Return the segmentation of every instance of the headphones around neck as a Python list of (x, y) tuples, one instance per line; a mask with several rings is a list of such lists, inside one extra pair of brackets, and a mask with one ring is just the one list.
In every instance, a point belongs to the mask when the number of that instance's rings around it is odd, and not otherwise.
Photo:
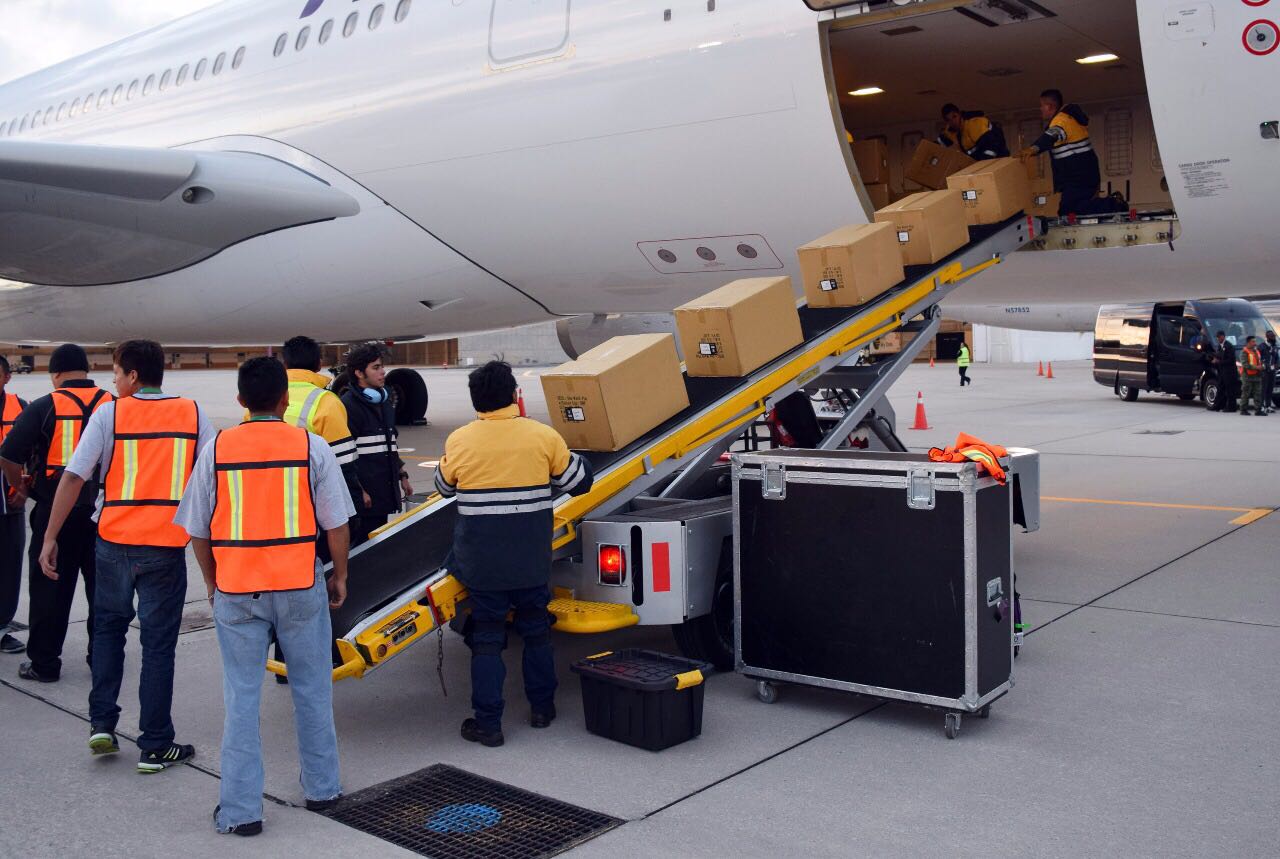
[(386, 401), (387, 397), (387, 393), (385, 389), (381, 388), (366, 387), (361, 389), (362, 394), (365, 399), (375, 404), (380, 404)]

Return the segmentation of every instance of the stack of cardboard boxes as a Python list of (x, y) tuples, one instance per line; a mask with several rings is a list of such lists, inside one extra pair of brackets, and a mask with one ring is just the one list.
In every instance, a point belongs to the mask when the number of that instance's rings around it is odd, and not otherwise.
[(855, 163), (860, 177), (865, 187), (873, 209), (882, 208), (890, 203), (888, 148), (885, 142), (878, 139), (854, 141), (851, 146)]

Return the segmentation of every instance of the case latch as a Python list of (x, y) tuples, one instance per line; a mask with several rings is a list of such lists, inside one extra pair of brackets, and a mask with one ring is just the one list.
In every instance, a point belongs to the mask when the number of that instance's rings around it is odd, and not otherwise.
[(786, 477), (785, 466), (781, 463), (764, 462), (762, 466), (762, 497), (771, 500), (784, 500), (786, 496)]
[(928, 510), (934, 510), (936, 501), (936, 494), (933, 471), (920, 469), (908, 471), (907, 486), (907, 501), (909, 509)]

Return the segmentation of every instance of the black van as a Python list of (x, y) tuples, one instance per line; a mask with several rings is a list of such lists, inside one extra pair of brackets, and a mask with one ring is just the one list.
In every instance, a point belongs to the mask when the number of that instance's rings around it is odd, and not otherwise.
[(1240, 298), (1149, 304), (1108, 305), (1100, 308), (1095, 329), (1094, 354), (1094, 379), (1127, 401), (1137, 400), (1140, 391), (1158, 392), (1189, 400), (1197, 396), (1211, 409), (1217, 404), (1220, 389), (1210, 360), (1217, 351), (1216, 333), (1222, 330), (1239, 351), (1248, 335), (1256, 335), (1260, 341), (1270, 325), (1253, 304)]

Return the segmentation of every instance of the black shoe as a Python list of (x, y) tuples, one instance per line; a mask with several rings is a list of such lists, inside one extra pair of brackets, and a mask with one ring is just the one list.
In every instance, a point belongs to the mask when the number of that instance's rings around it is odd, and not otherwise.
[(21, 663), (18, 674), (20, 678), (41, 683), (51, 683), (58, 682), (59, 677), (44, 675), (36, 671), (30, 661)]
[(168, 747), (156, 750), (141, 752), (137, 769), (139, 773), (147, 774), (158, 773), (170, 766), (185, 762), (193, 757), (195, 753), (194, 746), (170, 743)]
[(19, 654), (25, 652), (26, 648), (26, 644), (13, 636), (6, 633), (0, 636), (0, 653), (13, 654)]
[(1238, 413), (1242, 416), (1247, 416), (1251, 413), (1246, 409), (1241, 409)]
[(470, 742), (477, 742), (484, 746), (492, 748), (504, 745), (504, 737), (500, 729), (496, 731), (483, 731), (474, 718), (467, 718), (461, 725), (461, 737)]
[[(259, 835), (263, 830), (263, 824), (261, 820), (240, 824), (232, 827), (228, 832), (222, 834), (232, 834), (244, 837), (249, 837)], [(220, 805), (215, 807), (213, 816), (215, 828), (217, 827), (217, 816), (220, 810)]]
[(334, 806), (343, 798), (340, 794), (339, 796), (325, 800), (317, 800), (305, 799), (305, 805), (306, 809), (314, 812), (323, 812), (328, 810)]
[(113, 730), (95, 727), (91, 727), (91, 733), (88, 744), (93, 755), (97, 756), (118, 753), (120, 749), (117, 737)]
[(538, 711), (531, 712), (530, 725), (534, 728), (540, 729), (549, 727), (556, 717), (556, 710), (553, 704), (548, 710), (540, 712)]

